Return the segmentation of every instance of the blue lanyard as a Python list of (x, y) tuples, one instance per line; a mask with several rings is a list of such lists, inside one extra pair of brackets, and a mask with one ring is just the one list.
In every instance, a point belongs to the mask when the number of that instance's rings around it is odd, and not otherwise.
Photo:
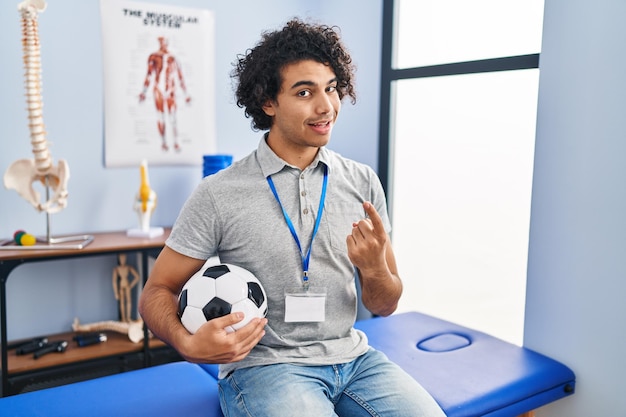
[(271, 176), (267, 176), (267, 181), (283, 213), (285, 220), (294, 239), (298, 247), (302, 259), (303, 271), (303, 276), (302, 278), (304, 289), (308, 291), (309, 285), (309, 280), (308, 273), (309, 265), (313, 243), (313, 241), (319, 228), (323, 211), (328, 179), (328, 167), (325, 166), (323, 182), (319, 205), (313, 232), (311, 238), (311, 242), (305, 256), (302, 252), (302, 247), (294, 226), (290, 218), (282, 204), (279, 197), (272, 179)]

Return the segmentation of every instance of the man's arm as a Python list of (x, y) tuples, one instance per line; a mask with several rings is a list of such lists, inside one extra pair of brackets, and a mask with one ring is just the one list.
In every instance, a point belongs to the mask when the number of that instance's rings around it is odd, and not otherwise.
[(399, 277), (395, 257), (389, 237), (384, 228), (382, 220), (373, 205), (366, 201), (363, 205), (368, 217), (353, 224), (352, 233), (347, 237), (348, 255), (354, 266), (358, 269), (362, 292), (362, 300), (366, 308), (374, 314), (384, 316), (388, 316), (395, 311), (402, 292), (402, 283)]
[(204, 261), (185, 256), (165, 246), (156, 261), (139, 301), (139, 311), (148, 328), (160, 339), (174, 348), (187, 361), (198, 363), (225, 363), (238, 361), (244, 358), (263, 337), (266, 319), (254, 319), (247, 325), (233, 333), (227, 333), (225, 328), (242, 320), (244, 313), (233, 313), (226, 316), (211, 320), (205, 324), (193, 335), (184, 328), (177, 314), (178, 307), (177, 298), (182, 287), (193, 274), (202, 267)]

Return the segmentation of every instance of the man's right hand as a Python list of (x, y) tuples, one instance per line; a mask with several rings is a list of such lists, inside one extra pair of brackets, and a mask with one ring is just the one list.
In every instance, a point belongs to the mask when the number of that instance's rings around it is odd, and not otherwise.
[(229, 333), (224, 329), (243, 320), (244, 316), (242, 312), (236, 312), (209, 321), (201, 326), (195, 334), (189, 336), (178, 349), (179, 353), (189, 362), (198, 363), (225, 363), (236, 362), (244, 359), (259, 342), (265, 334), (264, 328), (267, 323), (267, 318), (256, 318), (246, 325), (235, 332)]

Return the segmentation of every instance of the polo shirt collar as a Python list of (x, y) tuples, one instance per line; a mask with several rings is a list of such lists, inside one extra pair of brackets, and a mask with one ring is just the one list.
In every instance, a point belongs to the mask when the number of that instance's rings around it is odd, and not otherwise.
[[(293, 167), (275, 154), (266, 142), (267, 132), (260, 141), (257, 151), (257, 157), (264, 177), (267, 177), (281, 171), (285, 166)], [(310, 166), (314, 168), (318, 166), (320, 162), (321, 162), (330, 168), (330, 152), (324, 147), (322, 146)]]

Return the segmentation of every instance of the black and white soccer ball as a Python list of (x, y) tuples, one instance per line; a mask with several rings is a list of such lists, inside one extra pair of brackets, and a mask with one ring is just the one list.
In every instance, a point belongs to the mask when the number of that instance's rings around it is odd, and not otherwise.
[(237, 330), (247, 324), (255, 317), (264, 318), (267, 313), (267, 297), (264, 289), (258, 279), (248, 270), (232, 264), (220, 264), (200, 269), (186, 282), (181, 291), (178, 301), (178, 313), (182, 323), (187, 330), (193, 334), (207, 321), (235, 312), (243, 312), (245, 317), (242, 321), (226, 328), (229, 333)]

